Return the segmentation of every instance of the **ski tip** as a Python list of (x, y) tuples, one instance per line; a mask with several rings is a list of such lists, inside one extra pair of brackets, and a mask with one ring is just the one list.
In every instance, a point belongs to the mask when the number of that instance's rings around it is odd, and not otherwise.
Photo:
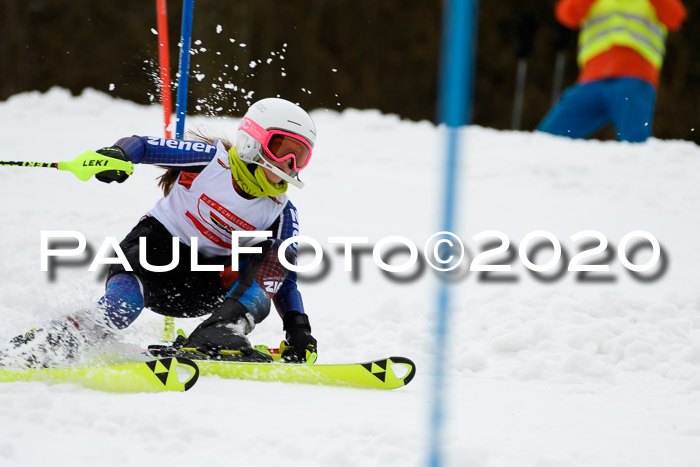
[(397, 376), (398, 379), (403, 381), (404, 386), (410, 383), (414, 377), (416, 372), (416, 367), (415, 363), (411, 360), (405, 357), (392, 356), (388, 359), (392, 364), (392, 370), (396, 375), (396, 371), (393, 367), (395, 365), (404, 365), (408, 368), (406, 374), (402, 377)]
[(182, 357), (167, 357), (143, 362), (162, 385), (163, 386), (156, 385), (160, 390), (169, 391), (187, 391), (197, 382), (199, 375), (199, 367), (192, 360)]
[(36, 381), (50, 383), (76, 383), (87, 388), (102, 391), (124, 393), (151, 392), (163, 392), (170, 391), (181, 392), (189, 390), (197, 382), (200, 372), (198, 365), (190, 359), (179, 357), (170, 357), (139, 362), (81, 367), (63, 367), (14, 369), (0, 368), (0, 382)]
[[(199, 368), (195, 362), (187, 358), (181, 357), (174, 358), (179, 365), (188, 366), (193, 372), (189, 379), (184, 384), (184, 391), (187, 391), (192, 388), (197, 381), (200, 373)], [(175, 369), (176, 373), (178, 372), (177, 366)]]

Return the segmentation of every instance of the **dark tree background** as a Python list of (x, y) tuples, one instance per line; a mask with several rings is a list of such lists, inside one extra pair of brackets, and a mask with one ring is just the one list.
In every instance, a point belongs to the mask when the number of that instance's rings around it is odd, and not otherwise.
[[(278, 94), (309, 108), (374, 108), (410, 119), (435, 120), (441, 13), (441, 1), (371, 0), (195, 0), (189, 105), (188, 113), (240, 115), (250, 100)], [(53, 86), (66, 87), (76, 94), (89, 87), (140, 103), (157, 102), (157, 46), (155, 4), (154, 0), (1, 0), (0, 5), (0, 100), (27, 90), (46, 90)], [(554, 0), (480, 1), (473, 118), (475, 124), (501, 129), (510, 128), (516, 80), (518, 40), (523, 31), (534, 29), (532, 53), (529, 57), (521, 129), (533, 130), (549, 108), (555, 61), (556, 22), (553, 13)], [(700, 139), (700, 0), (684, 0), (690, 16), (681, 31), (669, 36), (654, 122), (654, 135), (661, 138)], [(173, 77), (176, 71), (182, 0), (168, 0), (169, 36)], [(565, 87), (576, 81), (575, 32), (566, 42)], [(596, 134), (601, 138), (613, 137), (609, 128)]]

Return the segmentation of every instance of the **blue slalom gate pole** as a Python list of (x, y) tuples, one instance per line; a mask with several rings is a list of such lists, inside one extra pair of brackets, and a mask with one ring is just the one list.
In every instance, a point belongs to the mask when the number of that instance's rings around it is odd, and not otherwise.
[[(187, 107), (191, 40), (194, 0), (183, 0), (183, 6), (182, 21), (180, 43), (179, 66), (179, 74), (177, 91), (176, 110), (175, 112), (176, 118), (175, 139), (184, 139), (185, 120)], [(171, 341), (174, 339), (174, 318), (166, 315), (164, 322), (164, 340)]]
[[(442, 231), (453, 232), (456, 222), (457, 179), (460, 145), (459, 127), (469, 122), (471, 107), (476, 20), (478, 0), (446, 0), (443, 7), (443, 13), (438, 117), (439, 123), (446, 123), (446, 144)], [(432, 389), (432, 411), (429, 430), (429, 467), (437, 467), (443, 465), (442, 436), (444, 425), (446, 344), (448, 336), (448, 321), (451, 302), (449, 283), (440, 279), (437, 294), (437, 313), (436, 317), (434, 377)]]
[(194, 0), (183, 0), (183, 8), (181, 32), (179, 62), (179, 74), (177, 95), (176, 108), (176, 130), (175, 137), (181, 140), (184, 136), (185, 120), (187, 108), (188, 85), (190, 58), (191, 39), (193, 15)]

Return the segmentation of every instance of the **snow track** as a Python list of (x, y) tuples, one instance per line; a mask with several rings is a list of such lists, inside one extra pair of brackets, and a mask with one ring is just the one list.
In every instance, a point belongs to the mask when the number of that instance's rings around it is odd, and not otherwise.
[[(449, 399), (445, 445), (450, 466), (698, 466), (700, 462), (700, 297), (696, 272), (699, 265), (700, 148), (689, 142), (651, 140), (643, 144), (569, 140), (541, 134), (506, 132), (470, 127), (460, 173), (459, 234), (473, 253), (479, 248), (470, 236), (485, 230), (501, 230), (514, 247), (531, 230), (551, 231), (571, 258), (579, 246), (568, 237), (590, 228), (606, 235), (613, 249), (629, 231), (646, 230), (658, 238), (669, 261), (665, 273), (651, 282), (637, 279), (613, 256), (607, 259), (613, 280), (592, 283), (568, 272), (549, 282), (538, 280), (514, 257), (510, 282), (488, 281), (471, 272), (455, 284), (450, 325)], [(417, 362), (418, 372), (410, 386), (389, 392), (203, 379), (189, 393), (113, 395), (62, 385), (15, 383), (0, 385), (0, 465), (24, 466), (229, 465), (339, 466), (424, 466), (429, 412), (435, 275), (429, 270), (407, 284), (391, 281), (363, 254), (357, 280), (343, 270), (343, 256), (326, 240), (331, 236), (367, 236), (372, 244), (389, 235), (404, 235), (420, 246), (438, 229), (442, 152), (440, 130), (428, 122), (409, 122), (371, 110), (341, 112), (313, 111), (320, 134), (315, 158), (302, 177), (308, 186), (289, 193), (299, 210), (302, 233), (322, 243), (331, 268), (324, 280), (300, 285), (319, 347), (319, 363), (361, 361), (402, 354)], [(54, 281), (39, 270), (39, 236), (41, 230), (79, 230), (96, 250), (106, 236), (123, 237), (159, 197), (156, 167), (138, 166), (135, 174), (123, 185), (80, 182), (70, 174), (44, 169), (0, 168), (3, 221), (0, 225), (0, 339), (4, 340), (69, 311), (92, 306), (104, 288), (98, 274), (87, 273), (88, 262), (56, 268)], [(0, 104), (4, 160), (69, 161), (84, 150), (100, 148), (130, 134), (160, 135), (160, 108), (137, 106), (90, 90), (75, 99), (66, 90), (54, 89), (45, 94), (28, 92)], [(147, 310), (123, 335), (126, 342), (142, 345), (160, 340), (163, 319)], [(282, 337), (281, 324), (274, 313), (253, 332), (253, 342), (276, 345)], [(190, 118), (187, 124), (205, 126), (233, 138), (236, 119)], [(190, 331), (198, 320), (177, 321), (176, 325)], [(644, 262), (648, 252), (640, 252), (635, 262)]]

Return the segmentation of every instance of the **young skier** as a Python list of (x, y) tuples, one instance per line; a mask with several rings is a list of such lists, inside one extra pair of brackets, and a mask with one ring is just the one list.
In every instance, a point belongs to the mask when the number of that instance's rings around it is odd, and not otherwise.
[[(297, 175), (309, 163), (316, 138), (316, 128), (310, 116), (294, 103), (278, 98), (267, 98), (254, 103), (242, 119), (237, 133), (235, 146), (225, 141), (185, 141), (139, 136), (123, 137), (113, 146), (97, 150), (103, 155), (136, 163), (154, 164), (168, 169), (159, 182), (165, 194), (119, 244), (130, 266), (111, 264), (104, 294), (95, 310), (17, 337), (12, 342), (13, 350), (32, 366), (56, 365), (61, 358), (77, 356), (87, 340), (130, 326), (145, 306), (159, 314), (176, 317), (210, 316), (196, 328), (181, 346), (212, 354), (225, 350), (237, 350), (249, 355), (255, 354), (246, 336), (268, 315), (273, 300), (286, 332), (282, 355), (285, 361), (303, 362), (316, 352), (316, 345), (296, 282), (296, 274), (287, 270), (277, 257), (282, 241), (298, 234), (297, 210), (285, 194), (288, 184), (303, 187)], [(272, 231), (271, 238), (249, 238), (262, 252), (239, 255), (238, 273), (232, 267), (231, 243), (238, 240), (231, 232)], [(120, 171), (104, 171), (95, 177), (104, 182), (123, 182), (129, 175)], [(295, 264), (296, 251), (294, 243), (283, 252), (288, 263)], [(173, 270), (153, 273), (154, 266), (169, 266), (178, 255), (180, 260)], [(191, 258), (210, 270), (192, 270)], [(214, 265), (229, 266), (222, 272), (211, 270)]]

